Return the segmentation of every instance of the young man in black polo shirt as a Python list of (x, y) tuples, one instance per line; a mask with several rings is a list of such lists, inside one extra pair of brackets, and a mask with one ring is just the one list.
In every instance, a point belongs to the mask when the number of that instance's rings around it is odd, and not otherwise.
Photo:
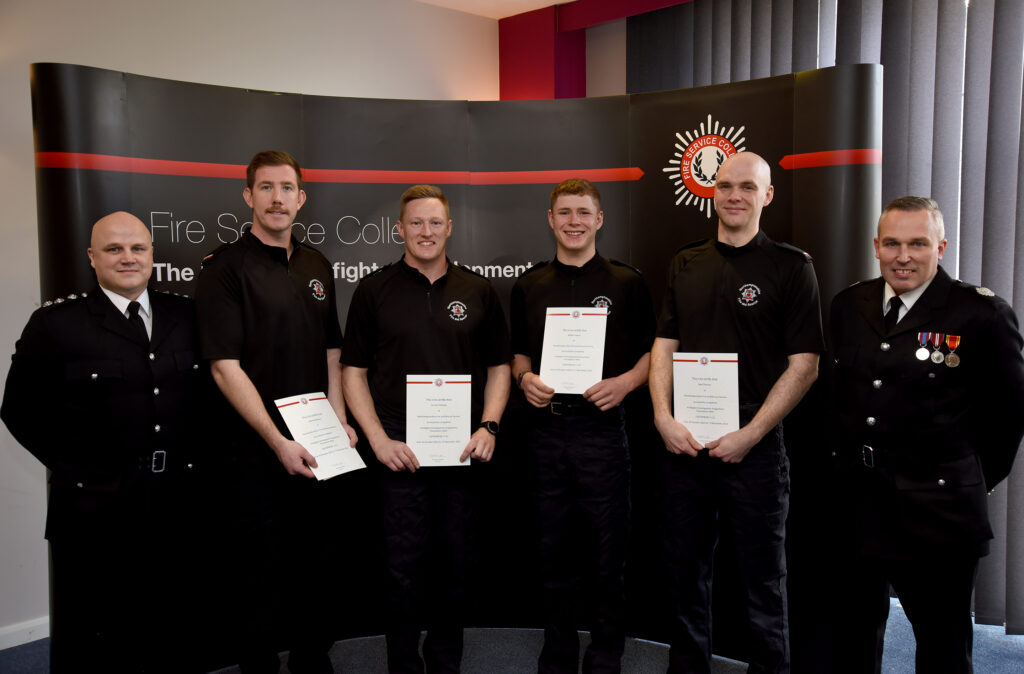
[[(733, 528), (751, 632), (750, 671), (778, 673), (789, 672), (788, 623), (786, 601), (785, 525), (789, 490), (788, 464), (780, 424), (814, 382), (823, 341), (817, 285), (810, 257), (798, 249), (771, 241), (759, 227), (760, 213), (773, 197), (768, 164), (756, 154), (743, 152), (726, 159), (718, 171), (714, 197), (719, 219), (717, 240), (698, 241), (681, 249), (670, 266), (668, 287), (651, 356), (650, 386), (656, 425), (668, 449), (663, 468), (667, 555), (673, 576), (670, 589), (675, 619), (671, 628), (669, 673), (711, 672), (711, 564), (719, 526)], [(738, 352), (740, 428), (702, 446), (672, 414), (673, 352)]]
[(275, 399), (323, 390), (354, 444), (355, 432), (347, 425), (341, 385), (340, 351), (342, 338), (336, 309), (332, 269), (322, 254), (300, 243), (291, 235), (292, 223), (306, 199), (297, 162), (285, 152), (267, 151), (256, 154), (248, 166), (244, 198), (253, 211), (252, 227), (235, 243), (222, 246), (204, 260), (196, 297), (202, 356), (209, 361), (213, 377), (232, 410), (225, 409), (228, 471), (224, 481), (226, 504), (237, 518), (237, 556), (228, 572), (238, 577), (242, 672), (278, 672), (276, 625), (291, 630), (289, 668), (294, 673), (333, 671), (327, 654), (333, 642), (323, 596), (305, 585), (311, 569), (325, 568), (327, 523), (319, 516), (338, 509), (329, 496), (334, 485), (317, 482), (309, 466), (316, 466), (314, 456), (290, 437), (274, 403)]
[(406, 246), (402, 259), (362, 278), (353, 296), (347, 318), (343, 376), (344, 388), (352, 412), (382, 467), (382, 510), (387, 572), (388, 625), (386, 631), (389, 672), (424, 672), (418, 649), (421, 628), (429, 631), (423, 646), (427, 669), (432, 672), (459, 672), (462, 654), (471, 503), (469, 467), (420, 467), (420, 458), (406, 442), (406, 375), (471, 375), (471, 419), (476, 427), (458, 460), (489, 461), (494, 450), (495, 438), (510, 388), (508, 338), (504, 315), (496, 293), (487, 280), (450, 262), (444, 253), (452, 228), (448, 202), (440, 188), (417, 184), (402, 195), (397, 226)]
[[(591, 566), (596, 583), (589, 589), (596, 612), (591, 618), (591, 643), (584, 658), (583, 672), (619, 672), (624, 645), (624, 570), (629, 522), (630, 458), (622, 402), (631, 391), (646, 383), (655, 323), (650, 293), (637, 269), (599, 256), (596, 249), (596, 236), (603, 223), (599, 190), (585, 179), (570, 179), (553, 188), (548, 219), (556, 241), (556, 260), (535, 265), (515, 283), (511, 298), (513, 373), (528, 402), (533, 406), (531, 443), (538, 471), (543, 593), (545, 605), (545, 644), (539, 659), (539, 674), (579, 671), (579, 645), (572, 587), (581, 567)], [(547, 307), (600, 306), (608, 310), (603, 361), (603, 379), (581, 394), (559, 394), (539, 377)], [(581, 526), (587, 548), (575, 549)]]

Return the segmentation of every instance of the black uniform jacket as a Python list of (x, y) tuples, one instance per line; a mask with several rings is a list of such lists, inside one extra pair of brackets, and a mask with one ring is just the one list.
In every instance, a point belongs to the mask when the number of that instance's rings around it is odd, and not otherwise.
[[(992, 534), (987, 515), (986, 494), (1009, 473), (1024, 431), (1024, 359), (1016, 315), (1008, 304), (985, 289), (952, 280), (941, 267), (929, 286), (890, 334), (884, 334), (882, 311), (884, 281), (880, 278), (854, 285), (835, 296), (831, 311), (831, 335), (838, 456), (859, 500), (864, 552), (889, 558), (911, 558), (936, 549), (955, 549), (962, 552), (984, 554)], [(918, 359), (921, 332), (944, 334), (938, 349), (944, 357), (955, 351), (960, 363), (952, 368), (947, 360)], [(926, 347), (929, 357), (937, 348), (930, 344)]]
[(15, 438), (52, 472), (46, 538), (80, 534), (93, 527), (115, 524), (109, 519), (127, 517), (124, 493), (141, 490), (146, 474), (152, 470), (155, 450), (167, 452), (157, 460), (169, 471), (182, 471), (195, 449), (188, 440), (198, 429), (192, 410), (199, 406), (206, 376), (198, 366), (193, 305), (190, 299), (149, 290), (153, 321), (151, 343), (146, 345), (98, 286), (86, 295), (35, 310), (17, 343), (7, 380), (0, 415)]

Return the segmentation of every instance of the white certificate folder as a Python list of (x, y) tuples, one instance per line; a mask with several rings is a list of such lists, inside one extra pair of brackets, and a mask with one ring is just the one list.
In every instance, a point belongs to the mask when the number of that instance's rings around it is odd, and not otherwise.
[(471, 461), (460, 462), (459, 458), (469, 442), (471, 435), (470, 422), (471, 412), (472, 376), (466, 375), (407, 375), (406, 388), (406, 443), (417, 457), (421, 467), (446, 466), (469, 466)]
[(325, 480), (340, 474), (364, 468), (364, 463), (355, 449), (350, 446), (348, 437), (326, 395), (320, 391), (274, 400), (276, 405), (295, 441), (302, 445), (316, 460), (318, 466), (311, 469), (318, 480)]
[(691, 434), (702, 446), (727, 434), (739, 429), (738, 353), (708, 353), (678, 352), (673, 354), (673, 375), (674, 417), (689, 430)]
[(584, 306), (580, 307), (551, 307), (547, 308), (541, 355), (540, 379), (560, 394), (582, 394), (602, 379), (607, 318), (607, 307)]

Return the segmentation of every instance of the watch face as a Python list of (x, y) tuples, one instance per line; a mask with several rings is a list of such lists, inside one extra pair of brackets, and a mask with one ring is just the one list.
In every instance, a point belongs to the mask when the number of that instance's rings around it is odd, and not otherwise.
[(484, 428), (493, 435), (497, 435), (499, 431), (499, 424), (494, 421), (485, 421), (480, 424), (480, 427)]

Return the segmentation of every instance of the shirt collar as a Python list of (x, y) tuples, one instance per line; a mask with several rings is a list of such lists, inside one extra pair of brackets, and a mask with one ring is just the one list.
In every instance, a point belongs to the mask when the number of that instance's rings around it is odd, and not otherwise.
[[(905, 315), (908, 312), (929, 286), (934, 277), (915, 288), (899, 295), (901, 301), (905, 309), (901, 315)], [(896, 296), (895, 290), (885, 281), (882, 302), (882, 310), (884, 314), (892, 297)]]
[[(107, 289), (101, 286), (101, 289), (111, 301), (121, 314), (128, 316), (128, 306), (132, 300)], [(135, 301), (139, 301), (140, 307), (140, 313), (147, 317), (151, 315), (150, 306), (150, 299), (148, 293), (148, 289), (144, 289), (140, 296)]]

